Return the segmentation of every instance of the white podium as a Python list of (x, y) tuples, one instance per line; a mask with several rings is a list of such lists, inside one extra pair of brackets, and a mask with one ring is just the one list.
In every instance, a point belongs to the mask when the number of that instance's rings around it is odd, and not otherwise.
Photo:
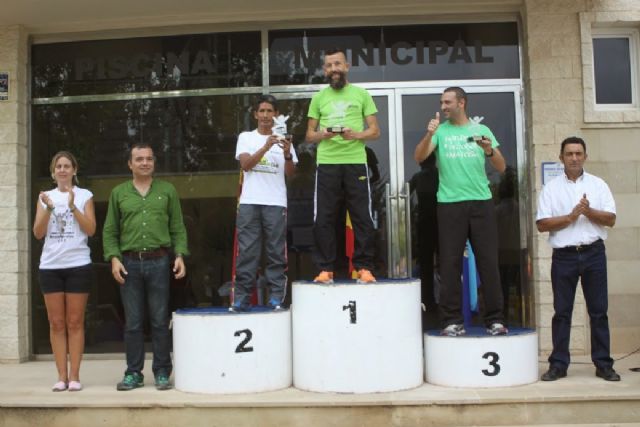
[(292, 293), (293, 354), (294, 387), (304, 390), (322, 392), (364, 393), (393, 391), (413, 388), (423, 384), (423, 372), (420, 285), (418, 280), (396, 280), (367, 284), (356, 284), (352, 281), (328, 285), (309, 282), (294, 282)]
[(484, 328), (467, 328), (467, 335), (459, 337), (439, 336), (439, 331), (429, 331), (424, 337), (426, 382), (437, 385), (456, 387), (473, 387), (482, 388), (516, 386), (532, 383), (538, 381), (538, 338), (535, 330), (519, 328), (511, 329), (507, 336), (491, 336), (486, 334)]
[(173, 314), (173, 335), (175, 386), (179, 391), (209, 393), (246, 393), (270, 391), (289, 387), (292, 383), (291, 325), (291, 315), (289, 310), (275, 311), (265, 308), (255, 308), (249, 313), (229, 313), (226, 308), (181, 309)]

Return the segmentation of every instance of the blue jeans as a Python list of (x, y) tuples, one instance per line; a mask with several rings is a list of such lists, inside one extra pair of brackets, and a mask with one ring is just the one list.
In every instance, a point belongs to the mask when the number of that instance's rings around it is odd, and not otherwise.
[(554, 299), (554, 309), (555, 313), (552, 320), (552, 332), (553, 350), (548, 360), (551, 366), (566, 370), (570, 362), (569, 344), (572, 314), (578, 279), (580, 278), (590, 320), (591, 338), (591, 357), (595, 366), (599, 368), (612, 367), (613, 361), (610, 355), (610, 338), (607, 313), (608, 307), (608, 294), (606, 256), (604, 243), (600, 241), (580, 251), (565, 249), (553, 249), (551, 275)]
[(171, 347), (171, 338), (169, 328), (169, 299), (170, 265), (169, 255), (161, 257), (141, 260), (123, 256), (123, 264), (128, 273), (124, 284), (120, 288), (120, 292), (125, 314), (126, 322), (124, 337), (127, 365), (126, 373), (142, 373), (145, 355), (144, 344), (144, 327), (145, 301), (148, 308), (151, 328), (153, 356), (152, 370), (155, 376), (160, 373), (170, 375), (172, 370), (172, 363), (170, 355)]

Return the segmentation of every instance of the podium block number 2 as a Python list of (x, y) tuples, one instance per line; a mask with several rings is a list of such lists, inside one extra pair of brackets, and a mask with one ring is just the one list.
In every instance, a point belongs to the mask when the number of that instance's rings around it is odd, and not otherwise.
[(483, 359), (487, 359), (490, 366), (490, 369), (482, 369), (482, 373), (487, 376), (497, 376), (500, 372), (501, 368), (499, 364), (497, 363), (499, 359), (499, 355), (494, 352), (486, 352), (482, 357)]
[(244, 335), (244, 339), (239, 343), (235, 350), (235, 353), (252, 352), (254, 350), (252, 346), (247, 346), (252, 337), (252, 331), (249, 329), (245, 329), (234, 332), (234, 336), (237, 337)]

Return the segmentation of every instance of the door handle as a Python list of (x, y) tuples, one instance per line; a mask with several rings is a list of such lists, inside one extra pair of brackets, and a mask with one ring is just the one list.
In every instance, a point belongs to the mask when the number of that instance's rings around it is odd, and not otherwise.
[(388, 182), (385, 186), (385, 194), (386, 216), (386, 224), (387, 246), (387, 257), (388, 277), (392, 279), (392, 271), (394, 263), (393, 255), (392, 250), (392, 238), (393, 210), (391, 204), (391, 200), (392, 198), (390, 190), (390, 185)]
[(411, 195), (410, 184), (407, 182), (404, 187), (404, 193), (403, 197), (405, 202), (405, 218), (406, 246), (407, 268), (407, 277), (410, 278), (412, 277), (412, 244), (411, 221)]

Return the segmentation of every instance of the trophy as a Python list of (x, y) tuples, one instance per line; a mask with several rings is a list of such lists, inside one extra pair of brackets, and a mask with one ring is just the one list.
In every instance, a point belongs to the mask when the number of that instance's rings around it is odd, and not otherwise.
[(277, 136), (281, 140), (285, 139), (287, 135), (287, 127), (286, 122), (289, 118), (289, 116), (280, 115), (273, 118), (274, 124), (272, 128), (273, 134)]

